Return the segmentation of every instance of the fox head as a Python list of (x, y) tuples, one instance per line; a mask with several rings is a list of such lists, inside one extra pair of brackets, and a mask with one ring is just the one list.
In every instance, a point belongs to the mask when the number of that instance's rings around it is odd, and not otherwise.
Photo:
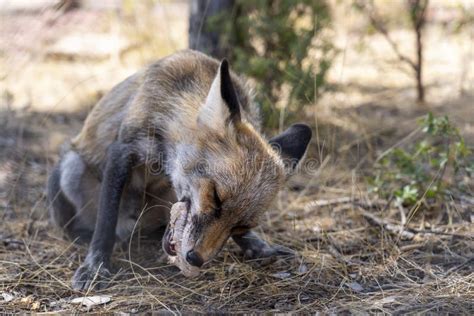
[[(301, 124), (294, 125), (281, 134), (267, 141), (247, 121), (229, 72), (228, 62), (224, 60), (220, 65), (204, 102), (201, 106), (195, 124), (196, 128), (186, 136), (186, 141), (179, 144), (175, 149), (171, 179), (179, 200), (186, 203), (185, 225), (180, 248), (181, 254), (191, 265), (199, 266), (215, 257), (230, 236), (244, 233), (258, 225), (260, 217), (269, 207), (288, 175), (296, 166), (304, 154), (311, 137), (311, 131), (308, 126)], [(169, 230), (163, 240), (163, 249), (170, 255), (175, 255)]]

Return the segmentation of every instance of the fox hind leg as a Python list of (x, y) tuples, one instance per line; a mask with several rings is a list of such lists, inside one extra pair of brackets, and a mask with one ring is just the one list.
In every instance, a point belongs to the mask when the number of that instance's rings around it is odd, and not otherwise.
[[(78, 219), (79, 214), (78, 210), (82, 207), (82, 200), (79, 188), (85, 167), (84, 163), (77, 153), (72, 152), (68, 152), (63, 158), (58, 165), (55, 166), (48, 180), (47, 191), (48, 202), (50, 218), (55, 225), (63, 229), (70, 238), (82, 242), (88, 242), (92, 235), (92, 229), (83, 226)], [(71, 166), (75, 166), (72, 173), (70, 169)]]

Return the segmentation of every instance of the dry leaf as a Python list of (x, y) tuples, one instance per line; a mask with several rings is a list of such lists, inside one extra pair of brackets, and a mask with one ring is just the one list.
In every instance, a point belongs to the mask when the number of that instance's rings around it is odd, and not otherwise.
[(361, 292), (365, 289), (357, 282), (349, 282), (351, 283), (346, 283), (347, 286), (354, 291), (359, 293), (360, 292)]
[(72, 299), (71, 302), (73, 304), (81, 304), (89, 308), (93, 306), (104, 304), (105, 304), (111, 301), (111, 297), (109, 296), (88, 296), (86, 297), (80, 297)]
[(386, 304), (388, 304), (396, 302), (396, 297), (394, 296), (390, 296), (383, 298), (376, 301), (373, 304), (374, 307), (381, 307), (385, 305)]
[(290, 273), (282, 271), (283, 272), (279, 272), (272, 274), (273, 277), (281, 279), (285, 279), (290, 277), (291, 275)]
[(3, 298), (3, 299), (5, 302), (9, 302), (13, 300), (14, 298), (14, 296), (8, 293), (5, 292), (1, 294)]
[(35, 303), (34, 301), (30, 309), (33, 310), (38, 310), (40, 307), (40, 303), (39, 301), (35, 301)]

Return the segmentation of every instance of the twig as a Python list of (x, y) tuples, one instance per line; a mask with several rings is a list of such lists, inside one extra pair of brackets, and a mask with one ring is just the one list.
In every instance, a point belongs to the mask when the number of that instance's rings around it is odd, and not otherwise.
[(377, 206), (385, 205), (385, 209), (387, 206), (387, 201), (383, 200), (371, 201), (367, 202), (362, 200), (358, 198), (348, 197), (340, 197), (342, 198), (314, 200), (307, 203), (304, 207), (305, 211), (309, 211), (315, 208), (320, 207), (331, 206), (345, 204), (353, 204), (361, 207), (370, 208)]
[(367, 220), (370, 224), (376, 225), (382, 227), (386, 230), (396, 234), (408, 240), (410, 240), (414, 238), (416, 234), (412, 232), (407, 230), (407, 228), (406, 228), (401, 225), (395, 225), (387, 222), (382, 219), (381, 219), (369, 212), (368, 212), (360, 207), (358, 209)]
[(338, 261), (346, 265), (351, 265), (352, 263), (350, 260), (346, 259), (344, 255), (340, 252), (332, 242), (329, 242), (328, 249), (329, 253)]
[(411, 244), (405, 245), (401, 247), (399, 247), (399, 250), (402, 252), (406, 252), (421, 248), (422, 247), (426, 244), (424, 243), (413, 243)]
[(397, 43), (393, 40), (384, 24), (378, 16), (377, 11), (372, 0), (368, 3), (362, 4), (362, 8), (366, 9), (368, 13), (368, 17), (372, 26), (383, 36), (392, 49), (393, 52), (395, 53), (399, 60), (404, 62), (408, 65), (416, 72), (417, 65), (412, 58), (402, 53)]
[(411, 132), (406, 136), (386, 150), (375, 160), (375, 164), (396, 148), (406, 142), (419, 132), (421, 129), (421, 127), (419, 127), (417, 128)]
[(429, 234), (436, 235), (449, 236), (462, 239), (474, 240), (474, 235), (466, 235), (462, 234), (450, 233), (446, 232), (429, 230), (417, 229), (410, 229), (417, 233), (422, 234)]
[(331, 199), (323, 200), (316, 200), (308, 202), (305, 206), (304, 209), (308, 211), (316, 207), (330, 206), (335, 205), (344, 204), (354, 202), (354, 199), (351, 197), (342, 197), (340, 198)]
[(405, 225), (407, 221), (407, 220), (404, 208), (403, 207), (400, 203), (397, 203), (397, 207), (400, 213), (400, 217), (401, 217), (400, 221), (402, 225)]
[(454, 272), (458, 270), (459, 270), (465, 266), (470, 265), (474, 263), (474, 257), (471, 257), (463, 263), (462, 263), (451, 268), (444, 273), (445, 277), (448, 276)]

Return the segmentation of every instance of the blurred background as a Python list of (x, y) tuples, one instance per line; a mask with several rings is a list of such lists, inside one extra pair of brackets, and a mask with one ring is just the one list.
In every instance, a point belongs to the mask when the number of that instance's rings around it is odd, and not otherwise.
[(236, 0), (212, 1), (107, 0), (103, 1), (77, 0), (1, 0), (1, 85), (3, 96), (2, 106), (39, 111), (71, 112), (83, 110), (125, 77), (153, 61), (178, 50), (190, 47), (204, 51), (218, 58), (226, 57), (231, 61), (234, 69), (255, 80), (258, 91), (258, 101), (271, 112), (266, 119), (270, 125), (277, 115), (284, 123), (296, 110), (314, 107), (337, 107), (344, 103), (361, 104), (377, 93), (392, 92), (391, 97), (402, 97), (405, 105), (412, 105), (417, 101), (433, 106), (467, 95), (473, 90), (473, 3), (468, 0), (460, 0), (320, 1), (258, 1), (254, 3)]
[[(380, 154), (419, 127), (418, 119), (430, 112), (441, 117), (447, 113), (468, 146), (474, 142), (473, 96), (474, 82), (474, 3), (469, 0), (362, 0), (346, 1), (332, 0), (272, 1), (206, 0), (184, 1), (145, 0), (141, 1), (123, 0), (92, 1), (88, 0), (0, 0), (0, 120), (0, 144), (6, 157), (25, 157), (25, 151), (35, 155), (38, 160), (48, 163), (56, 159), (59, 146), (77, 132), (86, 114), (101, 96), (126, 77), (156, 60), (181, 49), (194, 48), (218, 58), (228, 58), (234, 70), (248, 78), (253, 84), (267, 134), (272, 134), (296, 121), (304, 121), (312, 125), (317, 135), (309, 152), (324, 165), (331, 182), (337, 183), (338, 173), (350, 184), (355, 180), (347, 175), (357, 167), (357, 174), (365, 175), (380, 159)], [(5, 158), (0, 177), (0, 184), (5, 185), (17, 177), (18, 160)], [(319, 185), (324, 183), (320, 174)]]
[[(376, 246), (382, 237), (357, 233), (374, 223), (354, 210), (354, 206), (333, 211), (343, 204), (364, 201), (365, 209), (390, 222), (422, 231), (435, 228), (446, 233), (470, 232), (472, 243), (474, 146), (474, 0), (259, 0), (255, 1), (221, 0), (168, 1), (164, 0), (0, 0), (0, 207), (2, 219), (15, 220), (17, 224), (1, 228), (0, 239), (48, 235), (43, 186), (63, 143), (78, 133), (88, 112), (101, 97), (123, 79), (156, 60), (181, 49), (192, 48), (229, 61), (234, 71), (247, 77), (254, 87), (263, 118), (265, 135), (272, 135), (298, 120), (310, 124), (315, 134), (307, 156), (315, 163), (292, 178), (262, 228), (272, 239), (302, 251), (321, 250), (326, 245), (333, 257), (359, 254), (363, 250), (353, 244)], [(472, 267), (459, 274), (458, 284), (472, 272), (473, 245), (466, 242), (438, 250), (444, 257), (449, 252)], [(348, 230), (341, 235), (313, 240), (315, 233)], [(407, 258), (424, 268), (426, 256)], [(383, 256), (366, 260), (386, 267)], [(326, 288), (327, 298), (337, 296), (333, 288)], [(461, 287), (456, 293), (469, 294), (469, 289)], [(268, 227), (281, 227), (276, 236)], [(328, 275), (328, 280), (341, 280), (338, 275)], [(298, 245), (293, 236), (308, 242)], [(422, 251), (434, 252), (432, 245)], [(337, 243), (335, 256), (331, 249)]]

